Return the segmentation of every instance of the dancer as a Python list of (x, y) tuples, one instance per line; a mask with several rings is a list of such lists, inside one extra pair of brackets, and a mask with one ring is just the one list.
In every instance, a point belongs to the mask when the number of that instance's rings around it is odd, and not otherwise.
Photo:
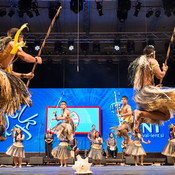
[(101, 161), (103, 157), (102, 153), (102, 149), (101, 145), (103, 144), (103, 139), (101, 137), (99, 132), (97, 131), (95, 134), (95, 138), (92, 143), (90, 152), (89, 153), (88, 157), (95, 161), (95, 165), (97, 166), (97, 160), (99, 160), (99, 166), (103, 166), (101, 165)]
[(63, 139), (68, 138), (70, 141), (73, 140), (75, 131), (75, 125), (71, 117), (71, 113), (67, 108), (67, 103), (64, 101), (61, 102), (61, 107), (63, 111), (63, 113), (58, 117), (56, 113), (56, 111), (54, 111), (54, 113), (55, 117), (51, 119), (54, 120), (58, 120), (56, 121), (64, 120), (65, 122), (60, 123), (51, 129), (54, 132), (56, 132), (57, 136), (59, 139)]
[(170, 138), (167, 143), (165, 147), (162, 152), (163, 155), (170, 156), (172, 157), (174, 165), (175, 167), (175, 127), (172, 123), (170, 126)]
[(22, 133), (22, 132), (21, 128), (17, 128), (16, 130), (16, 134), (14, 135), (13, 131), (14, 132), (13, 128), (11, 131), (13, 139), (14, 137), (15, 139), (15, 143), (13, 143), (7, 151), (6, 154), (12, 156), (13, 156), (15, 165), (14, 168), (18, 167), (17, 166), (17, 157), (19, 160), (19, 168), (21, 168), (22, 158), (25, 158), (24, 146), (22, 144), (23, 141), (25, 136)]
[(113, 133), (112, 132), (109, 134), (110, 138), (108, 140), (107, 138), (106, 144), (109, 157), (116, 158), (117, 156), (118, 150), (117, 146), (117, 142), (115, 138), (114, 137)]
[[(31, 94), (29, 93), (28, 89), (22, 80), (10, 73), (5, 70), (6, 69), (11, 70), (10, 66), (15, 56), (16, 55), (17, 55), (23, 60), (27, 62), (36, 62), (40, 65), (42, 63), (42, 59), (39, 57), (34, 57), (24, 52), (21, 47), (25, 45), (23, 41), (23, 36), (21, 32), (26, 26), (27, 28), (27, 24), (25, 24), (18, 30), (17, 28), (13, 28), (9, 30), (7, 34), (9, 36), (0, 39), (0, 49), (1, 47), (0, 54), (0, 86), (1, 90), (0, 95), (1, 100), (0, 107), (1, 118), (5, 118), (4, 117), (5, 114), (9, 115), (13, 115), (17, 112), (15, 111), (20, 109), (21, 105), (28, 104), (26, 105), (31, 106), (32, 103), (30, 98)], [(30, 74), (28, 78), (32, 78), (34, 74)], [(25, 77), (25, 75), (21, 74), (21, 77)], [(19, 72), (18, 75), (19, 77)]]
[(134, 136), (134, 140), (126, 149), (125, 154), (128, 155), (134, 156), (135, 166), (137, 166), (137, 156), (141, 156), (141, 164), (143, 167), (143, 159), (145, 154), (146, 156), (146, 153), (143, 148), (140, 142), (141, 141), (146, 144), (150, 144), (150, 143), (149, 139), (146, 143), (143, 139), (141, 134), (141, 130), (140, 129), (136, 129), (134, 134), (131, 130), (131, 134)]
[(170, 119), (171, 113), (172, 115), (171, 110), (175, 111), (175, 89), (162, 88), (157, 86), (155, 86), (154, 80), (154, 76), (159, 79), (161, 79), (165, 76), (168, 69), (168, 67), (163, 64), (162, 71), (161, 70), (157, 61), (155, 57), (155, 51), (154, 46), (149, 45), (145, 47), (144, 51), (144, 55), (142, 55), (131, 63), (129, 67), (129, 71), (130, 77), (134, 87), (137, 91), (134, 97), (134, 100), (137, 105), (138, 109), (139, 110), (135, 110), (135, 127), (138, 128), (142, 122), (154, 124), (155, 123), (161, 124), (163, 122), (161, 121), (166, 121)]
[(51, 151), (52, 151), (53, 139), (53, 134), (51, 133), (51, 129), (48, 129), (46, 134), (45, 135), (44, 139), (45, 141), (45, 153), (46, 157), (50, 158), (48, 159), (52, 158)]
[(66, 137), (66, 139), (60, 139), (60, 143), (57, 147), (52, 150), (52, 154), (54, 158), (56, 158), (60, 159), (60, 163), (61, 163), (60, 167), (63, 167), (63, 159), (64, 161), (64, 167), (67, 167), (67, 163), (66, 160), (72, 157), (71, 156), (70, 150), (68, 146), (69, 141)]
[(133, 123), (133, 119), (131, 106), (129, 105), (128, 104), (128, 98), (127, 96), (123, 96), (121, 100), (122, 104), (123, 104), (120, 110), (118, 110), (118, 106), (116, 103), (116, 110), (117, 114), (119, 114), (118, 118), (119, 117), (123, 117), (124, 119), (124, 120), (119, 126), (110, 128), (111, 130), (115, 130), (117, 138), (121, 138), (122, 135), (126, 140), (128, 145), (131, 143), (131, 139), (128, 133), (128, 131), (130, 131), (132, 127)]

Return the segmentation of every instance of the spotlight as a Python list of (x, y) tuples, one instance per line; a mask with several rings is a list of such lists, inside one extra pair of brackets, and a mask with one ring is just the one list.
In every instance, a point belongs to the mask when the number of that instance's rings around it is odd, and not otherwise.
[(120, 49), (120, 40), (114, 40), (114, 49), (115, 51), (119, 51)]
[[(52, 3), (49, 8), (49, 17), (51, 21), (55, 16), (57, 12), (57, 11), (61, 5), (61, 3), (59, 2), (55, 2), (57, 3)], [(58, 15), (57, 20), (59, 17)]]
[[(70, 8), (73, 12), (77, 14), (78, 13), (83, 9), (83, 0), (78, 0), (80, 1), (76, 0), (71, 0), (70, 3)], [(79, 1), (79, 5), (78, 3)], [(79, 7), (78, 8), (78, 6), (79, 6)]]
[(68, 41), (68, 48), (70, 51), (74, 50), (74, 41)]
[(34, 45), (34, 47), (35, 51), (39, 51), (40, 49), (40, 40), (35, 40)]
[(155, 17), (158, 17), (156, 18), (160, 17), (161, 13), (161, 11), (160, 10), (156, 10), (155, 15)]
[(153, 10), (151, 9), (149, 9), (146, 14), (147, 19), (148, 18), (152, 16), (153, 14)]
[(31, 11), (27, 11), (27, 15), (30, 19), (31, 18), (33, 17), (33, 13)]
[(103, 5), (102, 7), (102, 2), (99, 1), (101, 0), (95, 0), (96, 2), (96, 7), (98, 11), (100, 17), (101, 16), (103, 15), (102, 9)]
[(8, 14), (9, 17), (11, 17), (16, 13), (11, 9)]
[(19, 0), (18, 3), (18, 7), (20, 11), (26, 12), (30, 10), (31, 8), (32, 0)]
[(0, 16), (2, 17), (6, 15), (6, 10), (2, 9), (0, 9)]
[(134, 16), (136, 16), (137, 17), (140, 11), (141, 7), (141, 5), (142, 3), (137, 1), (135, 8)]
[(39, 16), (40, 14), (38, 10), (38, 3), (37, 2), (33, 2), (31, 6), (32, 6), (33, 11), (34, 11), (36, 16)]
[(119, 21), (123, 23), (127, 18), (128, 16), (128, 10), (130, 10), (131, 6), (131, 1), (129, 0), (118, 0), (118, 3), (117, 16), (119, 19)]
[(36, 45), (38, 46), (35, 46), (35, 51), (39, 51), (40, 50), (40, 46)]

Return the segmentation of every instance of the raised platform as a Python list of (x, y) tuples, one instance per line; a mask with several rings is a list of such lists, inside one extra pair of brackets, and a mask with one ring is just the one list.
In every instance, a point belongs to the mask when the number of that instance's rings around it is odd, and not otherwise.
[[(116, 175), (174, 175), (175, 169), (175, 167), (173, 166), (140, 166), (136, 167), (132, 166), (105, 166), (103, 167), (91, 167), (91, 171), (93, 172), (93, 175)], [(9, 175), (14, 174), (19, 175), (30, 174), (37, 175), (39, 174), (46, 175), (50, 174), (55, 175), (72, 175), (76, 172), (71, 168), (73, 167), (67, 167), (49, 166), (50, 167), (43, 166), (45, 167), (22, 167), (21, 169), (17, 168), (13, 169), (15, 168), (10, 167), (0, 168), (0, 174), (7, 174)]]
[[(50, 166), (55, 165), (59, 165), (59, 163), (60, 163), (58, 159), (51, 159), (45, 158), (45, 154), (43, 153), (26, 153), (26, 158), (23, 159), (23, 165), (48, 165)], [(144, 164), (147, 165), (158, 164), (163, 165), (168, 164), (166, 165), (171, 165), (172, 163), (171, 157), (166, 158), (168, 157), (162, 155), (161, 153), (147, 153), (147, 154), (144, 158)], [(124, 159), (122, 159), (122, 154), (120, 153), (119, 152), (116, 159), (103, 157), (105, 158), (102, 160), (102, 164), (105, 165), (113, 165), (124, 164), (133, 165), (134, 163), (134, 158), (132, 157), (126, 156), (126, 158)], [(0, 153), (0, 165), (13, 165), (13, 159), (5, 154), (6, 153)], [(67, 160), (68, 164), (74, 164), (75, 160), (75, 159), (72, 158)], [(85, 158), (83, 153), (81, 150), (80, 155), (84, 158)], [(89, 162), (93, 162), (90, 158), (89, 161)], [(138, 162), (140, 161), (138, 157)]]

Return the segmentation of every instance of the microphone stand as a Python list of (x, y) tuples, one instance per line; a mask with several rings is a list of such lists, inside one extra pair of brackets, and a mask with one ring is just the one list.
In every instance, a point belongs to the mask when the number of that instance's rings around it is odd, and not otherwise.
[(40, 150), (41, 138), (40, 140), (41, 136), (41, 131), (43, 124), (42, 122), (39, 132), (39, 157), (40, 155)]

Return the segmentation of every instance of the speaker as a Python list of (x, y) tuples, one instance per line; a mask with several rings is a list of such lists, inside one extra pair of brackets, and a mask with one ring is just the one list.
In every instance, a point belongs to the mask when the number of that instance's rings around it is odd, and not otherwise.
[(35, 165), (42, 165), (44, 163), (43, 158), (44, 157), (30, 157), (30, 164)]
[(13, 163), (13, 157), (0, 157), (0, 164), (7, 165), (12, 165)]
[(173, 161), (172, 157), (168, 156), (167, 157), (167, 164), (169, 164), (173, 165)]
[[(125, 164), (130, 164), (131, 165), (135, 164), (134, 159), (134, 157), (130, 157), (126, 156), (125, 159)], [(137, 157), (137, 163), (139, 163), (139, 157)]]

